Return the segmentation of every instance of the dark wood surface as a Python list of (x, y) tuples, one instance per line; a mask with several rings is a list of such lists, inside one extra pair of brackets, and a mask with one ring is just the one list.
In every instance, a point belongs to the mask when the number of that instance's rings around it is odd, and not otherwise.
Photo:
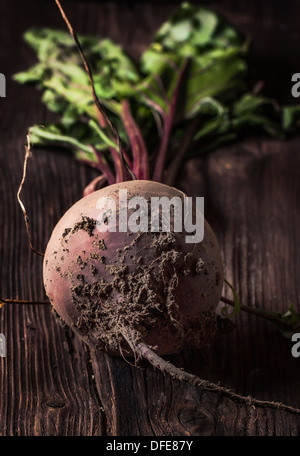
[[(74, 335), (57, 324), (48, 306), (20, 305), (7, 305), (0, 311), (0, 332), (6, 335), (8, 357), (0, 359), (0, 435), (50, 436), (67, 435), (151, 436), (258, 435), (292, 436), (300, 434), (300, 419), (297, 415), (268, 408), (256, 408), (240, 405), (215, 393), (203, 391), (171, 379), (143, 362), (139, 370), (120, 359), (102, 353), (94, 354)], [(253, 138), (248, 141), (224, 148), (207, 157), (187, 162), (177, 185), (191, 196), (205, 196), (206, 216), (216, 233), (222, 250), (227, 280), (234, 284), (244, 304), (283, 311), (292, 303), (299, 307), (300, 283), (299, 227), (300, 223), (300, 138), (287, 142)], [(11, 75), (34, 63), (34, 55), (22, 41), (22, 33), (33, 25), (65, 27), (53, 1), (13, 2), (2, 0), (0, 4), (0, 71), (7, 76), (7, 97), (0, 99), (0, 166), (1, 178), (0, 231), (1, 297), (37, 300), (45, 299), (42, 278), (42, 260), (31, 252), (16, 194), (22, 173), (25, 135), (28, 127), (37, 122), (50, 120), (51, 116), (40, 102), (40, 95), (34, 88), (19, 86), (11, 80)], [(200, 352), (186, 352), (168, 359), (188, 371), (231, 388), (241, 394), (284, 403), (300, 408), (300, 360), (291, 356), (291, 343), (283, 338), (269, 323), (256, 317), (241, 313), (235, 320), (235, 330), (219, 338), (209, 350)], [(296, 57), (300, 39), (298, 28), (299, 2), (290, 0), (285, 2), (267, 0), (255, 1), (224, 1), (208, 2), (212, 8), (232, 19), (240, 29), (253, 37), (253, 57), (266, 84), (265, 92), (284, 102), (293, 103), (290, 94), (290, 77), (298, 71)], [(44, 150), (35, 152), (31, 160), (23, 196), (30, 218), (35, 246), (43, 251), (54, 226), (66, 209), (81, 197), (83, 188), (95, 174), (88, 168), (75, 162), (66, 154)], [(109, 36), (122, 44), (136, 58), (156, 29), (179, 2), (64, 2), (77, 32)], [(223, 292), (230, 297), (229, 289)]]

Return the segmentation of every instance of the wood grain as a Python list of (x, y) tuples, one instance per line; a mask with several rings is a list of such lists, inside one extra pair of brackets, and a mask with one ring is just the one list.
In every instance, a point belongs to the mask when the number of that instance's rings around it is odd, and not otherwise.
[[(149, 436), (258, 435), (300, 435), (300, 422), (298, 416), (285, 412), (239, 405), (224, 397), (179, 383), (155, 370), (146, 363), (135, 369), (123, 360), (92, 352), (68, 330), (61, 328), (47, 306), (6, 305), (0, 312), (0, 330), (7, 338), (7, 358), (0, 358), (0, 436), (74, 435)], [(207, 218), (217, 234), (225, 263), (226, 278), (236, 287), (244, 304), (283, 311), (292, 303), (299, 308), (299, 240), (300, 166), (299, 139), (283, 142), (255, 138), (220, 150), (207, 157), (187, 162), (177, 185), (191, 196), (205, 196)], [(13, 2), (2, 0), (0, 7), (0, 69), (7, 77), (7, 98), (0, 100), (0, 187), (1, 191), (0, 226), (1, 297), (44, 300), (41, 259), (30, 251), (22, 215), (16, 200), (16, 192), (21, 178), (24, 153), (24, 142), (28, 126), (54, 118), (40, 102), (40, 95), (34, 88), (19, 86), (11, 80), (11, 75), (34, 63), (34, 55), (22, 41), (22, 33), (32, 25), (65, 27), (53, 2)], [(242, 395), (250, 394), (261, 399), (281, 401), (300, 408), (299, 361), (290, 355), (291, 345), (269, 323), (252, 316), (241, 314), (236, 318), (234, 331), (219, 337), (209, 350), (200, 352), (186, 352), (168, 359), (188, 371), (231, 388)], [(254, 49), (269, 93), (289, 102), (289, 76), (293, 66), (293, 55), (289, 43), (299, 44), (297, 17), (298, 4), (292, 0), (283, 10), (279, 1), (224, 1), (210, 2), (211, 7), (230, 17), (240, 28), (254, 36)], [(66, 209), (82, 195), (83, 187), (96, 175), (93, 171), (75, 162), (68, 154), (41, 150), (34, 152), (22, 196), (29, 214), (36, 248), (43, 250), (54, 226)], [(162, 21), (179, 2), (65, 3), (77, 32), (109, 36), (124, 45), (131, 55), (137, 57)], [(276, 81), (272, 75), (280, 63)], [(223, 291), (230, 297), (229, 289)]]

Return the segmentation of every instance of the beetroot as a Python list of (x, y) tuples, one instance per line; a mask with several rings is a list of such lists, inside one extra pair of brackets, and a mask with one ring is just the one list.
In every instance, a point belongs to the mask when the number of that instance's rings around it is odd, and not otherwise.
[[(95, 104), (98, 110), (100, 127), (108, 128), (112, 134), (111, 155), (115, 170), (115, 176), (101, 158), (99, 164), (102, 174), (85, 189), (84, 197), (68, 210), (58, 223), (53, 231), (44, 256), (44, 286), (55, 314), (94, 349), (102, 349), (113, 355), (134, 356), (136, 364), (139, 358), (145, 358), (155, 367), (177, 379), (199, 387), (218, 392), (235, 400), (249, 405), (279, 408), (299, 414), (300, 410), (281, 403), (260, 400), (239, 395), (219, 385), (199, 378), (164, 360), (161, 356), (177, 353), (184, 347), (200, 347), (210, 342), (216, 331), (216, 308), (219, 302), (224, 281), (222, 260), (216, 238), (208, 223), (204, 219), (204, 239), (200, 242), (186, 243), (186, 232), (175, 229), (176, 213), (171, 219), (170, 230), (104, 231), (99, 231), (99, 215), (102, 224), (120, 226), (120, 208), (117, 203), (114, 210), (109, 211), (99, 203), (99, 197), (109, 197), (118, 202), (117, 196), (120, 189), (127, 189), (129, 199), (135, 196), (142, 197), (147, 201), (154, 197), (179, 197), (183, 202), (185, 195), (177, 189), (158, 182), (163, 180), (168, 146), (175, 114), (177, 98), (187, 64), (180, 70), (174, 97), (164, 117), (163, 137), (159, 148), (152, 181), (148, 180), (151, 176), (147, 152), (141, 133), (131, 114), (129, 103), (125, 100), (122, 106), (122, 118), (132, 146), (132, 164), (124, 152), (118, 133), (106, 115), (96, 94), (92, 75), (77, 37), (60, 4), (59, 0), (55, 0), (77, 46), (90, 80)], [(33, 248), (25, 208), (19, 196), (26, 175), (26, 165), (30, 149), (29, 139), (25, 159), (23, 179), (18, 194), (18, 200), (23, 211), (31, 247), (35, 253), (42, 254)], [(168, 181), (175, 175), (171, 165)], [(197, 208), (193, 207), (193, 217), (197, 216)], [(175, 163), (176, 170), (180, 163), (176, 158)], [(118, 183), (111, 184), (111, 177)]]
[[(204, 389), (217, 392), (234, 400), (248, 405), (277, 408), (299, 414), (300, 410), (285, 404), (242, 396), (224, 387), (191, 374), (165, 360), (160, 356), (179, 352), (184, 347), (202, 347), (214, 337), (216, 329), (216, 307), (220, 299), (223, 282), (223, 264), (215, 236), (209, 225), (204, 220), (204, 239), (199, 243), (186, 243), (185, 232), (178, 232), (172, 229), (168, 232), (140, 231), (136, 233), (128, 232), (98, 232), (99, 214), (107, 218), (105, 211), (98, 207), (99, 197), (108, 196), (115, 200), (120, 188), (127, 189), (129, 198), (136, 195), (148, 198), (152, 196), (184, 197), (182, 192), (166, 185), (155, 182), (137, 180), (112, 185), (92, 193), (74, 204), (60, 220), (53, 231), (44, 256), (44, 281), (46, 292), (52, 304), (55, 314), (94, 349), (106, 350), (110, 355), (134, 356), (136, 365), (140, 358), (146, 359), (152, 366), (179, 380)], [(120, 208), (116, 205), (116, 219), (117, 223)]]
[(68, 210), (55, 227), (47, 247), (44, 259), (44, 282), (47, 295), (60, 318), (86, 341), (96, 347), (101, 347), (114, 354), (131, 354), (140, 341), (155, 348), (159, 355), (175, 353), (187, 346), (201, 346), (208, 343), (215, 333), (216, 325), (216, 307), (219, 302), (223, 285), (223, 265), (217, 241), (211, 227), (205, 221), (204, 240), (198, 243), (186, 243), (185, 232), (175, 232), (171, 225), (171, 232), (99, 232), (96, 225), (102, 210), (96, 207), (99, 198), (108, 196), (117, 199), (119, 188), (127, 188), (128, 198), (139, 195), (146, 198), (184, 196), (182, 192), (163, 184), (144, 180), (124, 182), (106, 187), (83, 198)]

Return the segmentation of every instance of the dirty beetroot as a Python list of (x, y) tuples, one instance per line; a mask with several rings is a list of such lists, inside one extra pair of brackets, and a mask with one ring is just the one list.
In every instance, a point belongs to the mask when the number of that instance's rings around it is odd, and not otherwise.
[[(92, 74), (84, 55), (79, 41), (59, 1), (55, 0), (75, 42), (90, 81), (94, 103), (98, 113), (100, 127), (110, 131), (110, 138), (104, 136), (108, 142), (115, 171), (115, 176), (98, 154), (101, 175), (91, 182), (84, 192), (85, 196), (73, 205), (62, 217), (53, 230), (44, 255), (35, 250), (32, 244), (26, 211), (19, 197), (26, 173), (26, 165), (30, 150), (30, 140), (26, 152), (23, 178), (18, 194), (18, 200), (23, 211), (31, 247), (37, 253), (44, 257), (43, 270), (45, 290), (56, 316), (76, 333), (93, 349), (105, 350), (112, 355), (134, 358), (135, 366), (141, 358), (146, 360), (154, 367), (178, 380), (221, 394), (248, 405), (278, 408), (299, 414), (300, 410), (284, 404), (242, 396), (226, 388), (191, 374), (165, 360), (162, 356), (179, 353), (183, 348), (193, 347), (200, 348), (210, 343), (216, 334), (217, 324), (216, 308), (220, 300), (224, 281), (222, 259), (216, 238), (209, 224), (204, 219), (204, 238), (201, 242), (187, 243), (185, 229), (180, 232), (176, 230), (153, 232), (149, 230), (135, 232), (99, 231), (96, 224), (102, 209), (106, 218), (104, 207), (98, 207), (97, 203), (100, 197), (113, 198), (116, 202), (116, 228), (118, 224), (118, 190), (126, 187), (128, 199), (136, 196), (143, 197), (148, 201), (153, 197), (186, 197), (181, 191), (163, 183), (169, 142), (180, 90), (189, 63), (186, 59), (178, 73), (172, 100), (168, 105), (167, 113), (163, 113), (164, 127), (154, 171), (151, 177), (147, 151), (141, 131), (132, 117), (128, 101), (124, 100), (122, 106), (122, 118), (132, 147), (132, 164), (124, 152), (118, 132), (107, 116), (96, 93)], [(168, 184), (173, 181), (181, 162), (176, 160), (168, 179)], [(192, 132), (188, 131), (187, 140)]]
[[(204, 239), (199, 243), (186, 243), (185, 231), (155, 232), (148, 231), (128, 232), (99, 232), (97, 225), (99, 214), (96, 203), (101, 196), (116, 198), (120, 188), (127, 188), (128, 196), (161, 197), (186, 196), (179, 190), (157, 182), (141, 180), (136, 180), (111, 185), (91, 193), (74, 204), (64, 215), (53, 230), (45, 252), (43, 265), (44, 285), (54, 313), (61, 323), (68, 326), (94, 350), (105, 350), (111, 355), (133, 358), (136, 367), (140, 359), (145, 359), (154, 367), (178, 380), (209, 391), (214, 391), (235, 401), (250, 406), (277, 408), (298, 414), (300, 410), (279, 402), (267, 401), (240, 395), (223, 386), (200, 378), (165, 360), (163, 356), (180, 352), (184, 348), (200, 348), (210, 343), (215, 336), (217, 328), (216, 308), (219, 302), (224, 281), (222, 259), (216, 238), (208, 223), (204, 219)], [(116, 203), (116, 225), (118, 221), (118, 207)]]
[(97, 228), (97, 220), (102, 210), (95, 208), (100, 197), (116, 198), (116, 219), (118, 223), (118, 190), (127, 188), (128, 197), (141, 196), (147, 198), (180, 196), (183, 202), (183, 193), (167, 185), (148, 181), (129, 181), (103, 188), (83, 198), (68, 210), (56, 226), (49, 241), (44, 258), (44, 281), (46, 292), (57, 315), (91, 346), (103, 349), (114, 355), (138, 355), (138, 344), (144, 343), (153, 348), (158, 355), (176, 354), (185, 347), (202, 347), (210, 342), (216, 331), (216, 308), (219, 302), (223, 285), (223, 265), (216, 237), (206, 221), (204, 240), (199, 243), (186, 243), (186, 231), (178, 232), (172, 231), (172, 217), (170, 232), (151, 232), (151, 226), (146, 232), (100, 232)]

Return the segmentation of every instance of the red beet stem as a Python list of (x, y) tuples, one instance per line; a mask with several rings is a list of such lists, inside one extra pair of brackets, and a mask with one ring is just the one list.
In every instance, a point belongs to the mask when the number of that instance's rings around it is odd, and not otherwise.
[(153, 176), (154, 181), (162, 182), (167, 153), (169, 142), (170, 137), (173, 125), (180, 89), (184, 76), (186, 70), (190, 59), (185, 59), (183, 64), (179, 72), (174, 92), (173, 97), (169, 105), (169, 111), (165, 118), (163, 131), (163, 135), (158, 154), (158, 156)]
[(149, 171), (148, 154), (146, 146), (142, 134), (131, 113), (130, 104), (128, 100), (122, 100), (122, 120), (130, 141), (132, 150), (133, 158), (133, 171), (137, 179), (142, 179), (149, 180)]

